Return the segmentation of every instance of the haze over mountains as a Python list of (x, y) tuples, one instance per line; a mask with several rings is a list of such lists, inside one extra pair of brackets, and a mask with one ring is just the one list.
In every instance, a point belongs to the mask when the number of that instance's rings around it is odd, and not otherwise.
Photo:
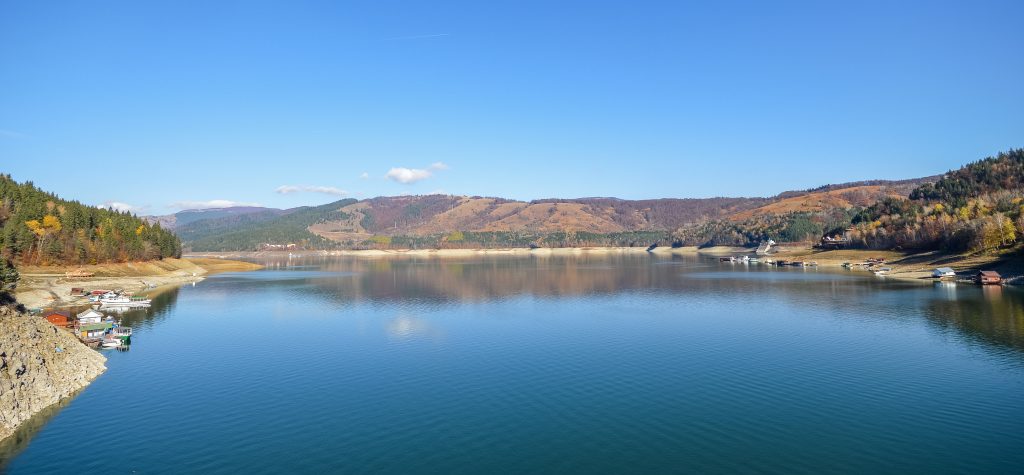
[(176, 231), (186, 247), (196, 251), (256, 250), (271, 245), (293, 244), (306, 248), (353, 247), (396, 244), (391, 241), (400, 235), (409, 246), (430, 245), (429, 236), (442, 236), (439, 241), (454, 244), (465, 238), (450, 234), (475, 233), (499, 243), (532, 242), (545, 235), (581, 234), (587, 236), (616, 236), (613, 243), (640, 245), (643, 239), (666, 235), (680, 228), (712, 220), (737, 221), (760, 215), (822, 212), (829, 210), (868, 206), (886, 197), (904, 197), (918, 185), (936, 180), (938, 176), (898, 181), (877, 180), (825, 186), (809, 190), (785, 192), (773, 197), (628, 200), (613, 198), (545, 199), (526, 202), (499, 198), (437, 195), (379, 197), (365, 200), (345, 199), (319, 206), (287, 209), (244, 207), (184, 211), (171, 215), (148, 218)]

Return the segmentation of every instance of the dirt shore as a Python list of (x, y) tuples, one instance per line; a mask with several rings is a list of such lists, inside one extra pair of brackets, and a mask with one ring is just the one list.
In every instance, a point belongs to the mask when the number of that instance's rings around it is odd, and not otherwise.
[[(609, 254), (643, 253), (648, 252), (646, 247), (576, 247), (572, 248), (491, 248), (469, 249), (424, 249), (402, 250), (393, 249), (383, 250), (344, 250), (322, 251), (295, 251), (286, 253), (282, 251), (236, 252), (208, 252), (187, 254), (187, 258), (228, 259), (278, 257), (283, 255), (302, 256), (347, 256), (369, 258), (398, 257), (462, 258), (475, 256), (496, 255), (527, 256), (525, 255), (544, 256), (575, 255), (589, 254), (594, 255)], [(660, 247), (651, 251), (657, 253), (673, 252), (694, 253), (698, 250), (694, 247), (673, 249), (666, 247)]]
[[(29, 309), (80, 305), (88, 302), (86, 298), (71, 295), (71, 288), (102, 289), (111, 290), (120, 289), (132, 293), (142, 293), (155, 292), (166, 286), (178, 285), (201, 280), (207, 275), (224, 272), (257, 270), (263, 266), (247, 262), (219, 259), (185, 258), (181, 259), (164, 259), (159, 261), (63, 267), (59, 266), (26, 266), (19, 268), (21, 278), (15, 293), (17, 300)], [(68, 272), (93, 275), (89, 277), (69, 277)]]
[[(893, 269), (886, 274), (886, 278), (891, 278), (920, 281), (934, 281), (932, 274), (933, 270), (939, 267), (949, 267), (955, 270), (960, 278), (968, 278), (980, 270), (995, 270), (1011, 283), (1018, 283), (1024, 275), (1024, 261), (1014, 253), (992, 254), (975, 254), (971, 255), (947, 253), (936, 251), (914, 253), (910, 252), (866, 250), (853, 249), (827, 250), (814, 249), (807, 245), (782, 245), (772, 254), (771, 258), (795, 261), (815, 262), (822, 267), (840, 267), (845, 263), (857, 264), (865, 262), (869, 259), (884, 259), (885, 263), (881, 265)], [(854, 268), (852, 272), (868, 272), (867, 270)]]
[[(871, 259), (885, 259), (885, 267), (891, 267), (888, 278), (932, 281), (931, 272), (938, 267), (951, 267), (965, 279), (978, 270), (996, 270), (1012, 283), (1024, 283), (1024, 260), (1014, 251), (992, 255), (981, 254), (969, 255), (944, 253), (936, 251), (919, 253), (852, 249), (832, 250), (814, 249), (810, 244), (796, 243), (786, 243), (774, 248), (770, 258), (795, 261), (816, 262), (818, 266), (828, 268), (840, 268), (844, 263), (859, 264)], [(541, 248), (449, 249), (300, 251), (288, 253), (280, 251), (248, 252), (220, 252), (192, 253), (187, 257), (207, 259), (228, 259), (278, 257), (286, 254), (298, 257), (305, 256), (349, 256), (363, 258), (411, 257), (422, 258), (460, 258), (497, 255), (528, 256), (602, 255), (650, 252), (657, 255), (683, 254), (717, 256), (740, 255), (754, 255), (755, 248), (719, 246), (706, 248), (688, 247), (659, 247), (649, 251), (644, 247), (609, 247)], [(853, 269), (852, 272), (869, 272), (862, 269)]]

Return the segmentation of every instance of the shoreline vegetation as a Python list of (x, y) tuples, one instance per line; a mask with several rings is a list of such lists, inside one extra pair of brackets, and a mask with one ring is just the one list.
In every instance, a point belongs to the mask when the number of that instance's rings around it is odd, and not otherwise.
[[(73, 266), (19, 266), (21, 279), (14, 293), (18, 302), (30, 309), (82, 305), (89, 303), (87, 298), (71, 295), (71, 288), (108, 289), (122, 289), (127, 292), (147, 294), (159, 292), (166, 288), (203, 280), (206, 276), (218, 273), (259, 270), (262, 265), (234, 260), (199, 258), (166, 258), (151, 261)], [(75, 275), (90, 275), (85, 277)]]
[[(817, 249), (808, 243), (781, 243), (768, 257), (779, 260), (815, 262), (819, 267), (841, 269), (844, 263), (859, 263), (871, 258), (883, 258), (893, 269), (885, 278), (904, 280), (932, 282), (932, 270), (938, 267), (951, 267), (963, 276), (982, 269), (997, 270), (1014, 283), (1015, 277), (1024, 276), (1024, 261), (1012, 251), (999, 254), (962, 254), (937, 251), (913, 252), (855, 249), (825, 250)], [(587, 255), (595, 256), (617, 254), (650, 254), (666, 256), (674, 254), (716, 257), (734, 255), (754, 255), (755, 248), (731, 246), (718, 246), (702, 248), (687, 246), (683, 247), (658, 247), (649, 251), (644, 247), (596, 247), (520, 248), (346, 250), (268, 251), (203, 252), (187, 253), (185, 258), (218, 259), (251, 259), (272, 257), (343, 256), (362, 258), (465, 258), (483, 256), (524, 256), (547, 257)], [(849, 272), (869, 274), (869, 272), (854, 269)]]

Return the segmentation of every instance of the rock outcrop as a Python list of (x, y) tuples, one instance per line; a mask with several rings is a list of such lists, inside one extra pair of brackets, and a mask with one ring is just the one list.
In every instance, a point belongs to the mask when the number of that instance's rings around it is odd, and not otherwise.
[(0, 306), (0, 441), (11, 435), (17, 427), (37, 413), (71, 395), (88, 384), (105, 370), (105, 357), (84, 345), (68, 332), (58, 328), (43, 319), (22, 313), (9, 306)]

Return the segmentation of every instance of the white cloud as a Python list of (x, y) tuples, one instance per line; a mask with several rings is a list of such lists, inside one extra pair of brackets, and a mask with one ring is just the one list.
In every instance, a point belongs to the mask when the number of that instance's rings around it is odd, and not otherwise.
[(394, 181), (405, 184), (409, 184), (424, 180), (432, 176), (431, 170), (413, 169), (401, 167), (396, 168), (392, 168), (386, 173), (385, 177)]
[(402, 167), (398, 167), (392, 168), (386, 173), (385, 177), (394, 181), (405, 184), (410, 184), (430, 178), (435, 172), (447, 169), (449, 167), (442, 162), (435, 162), (426, 169), (414, 169)]
[(133, 213), (140, 212), (146, 210), (149, 206), (137, 206), (121, 202), (115, 201), (106, 201), (96, 206), (103, 209), (113, 209), (117, 211), (127, 211)]
[(369, 173), (367, 172), (363, 172), (359, 177), (360, 179), (364, 179), (364, 180), (369, 178)]
[(277, 188), (275, 191), (280, 194), (287, 194), (301, 192), (312, 192), (340, 196), (348, 196), (349, 192), (335, 187), (308, 185), (284, 185)]
[(170, 207), (183, 210), (190, 209), (200, 209), (223, 208), (249, 206), (262, 206), (258, 203), (241, 202), (219, 199), (204, 201), (189, 201), (191, 200), (178, 201), (170, 204)]

